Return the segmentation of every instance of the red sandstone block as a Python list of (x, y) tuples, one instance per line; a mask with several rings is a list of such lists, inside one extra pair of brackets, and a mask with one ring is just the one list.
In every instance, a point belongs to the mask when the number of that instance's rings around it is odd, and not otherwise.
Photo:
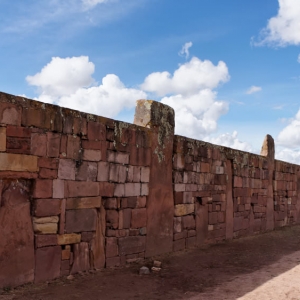
[(216, 212), (210, 212), (209, 215), (209, 224), (214, 225), (212, 224), (217, 224), (218, 222), (218, 213)]
[(186, 215), (188, 216), (183, 216), (182, 219), (182, 223), (183, 229), (194, 229), (196, 225), (194, 216), (192, 215)]
[(225, 213), (223, 212), (218, 212), (218, 222), (220, 223), (224, 223), (225, 221)]
[(34, 202), (34, 215), (38, 217), (43, 217), (59, 215), (61, 212), (61, 200), (59, 199), (36, 199)]
[(44, 168), (40, 168), (39, 171), (39, 178), (46, 179), (56, 179), (57, 177), (57, 170), (48, 169)]
[(95, 182), (72, 181), (65, 181), (65, 196), (68, 197), (80, 197), (99, 196), (99, 183)]
[(130, 228), (131, 222), (131, 211), (133, 210), (129, 209), (124, 209), (123, 212), (123, 229), (126, 229)]
[(186, 246), (185, 239), (180, 239), (173, 242), (173, 250), (174, 252), (184, 250)]
[(184, 192), (185, 190), (185, 186), (187, 185), (183, 184), (175, 184), (174, 187), (174, 191), (177, 192)]
[(1, 103), (0, 112), (0, 123), (5, 124), (15, 125), (20, 126), (21, 124), (22, 107), (14, 105), (10, 103)]
[(60, 134), (56, 134), (51, 132), (47, 132), (47, 156), (50, 157), (57, 157), (59, 156), (60, 144)]
[(45, 134), (33, 133), (31, 136), (31, 154), (33, 155), (42, 156), (46, 156), (46, 152), (47, 138)]
[(130, 159), (129, 164), (132, 165), (145, 166), (143, 167), (150, 166), (151, 158), (151, 149), (149, 148), (137, 148), (134, 144), (130, 149)]
[(187, 233), (188, 231), (186, 230), (184, 230), (178, 233), (175, 233), (173, 237), (174, 242), (175, 241), (180, 239), (184, 239), (186, 238), (188, 234)]
[(197, 234), (196, 230), (189, 230), (188, 233), (188, 237), (191, 237), (196, 236), (196, 232)]
[(178, 233), (182, 232), (182, 217), (174, 217), (173, 222), (174, 233)]
[(124, 197), (125, 195), (125, 184), (115, 184), (114, 191), (114, 196), (119, 197)]
[(84, 181), (96, 181), (97, 177), (97, 164), (98, 163), (94, 162), (83, 161), (77, 170), (77, 173), (75, 177), (75, 180)]
[(139, 196), (141, 197), (137, 197), (136, 207), (138, 208), (142, 208), (146, 207), (146, 203), (147, 199), (146, 196)]
[(75, 161), (74, 161), (70, 159), (61, 159), (59, 160), (58, 177), (60, 179), (75, 180), (75, 172), (76, 168)]
[(110, 164), (109, 175), (109, 181), (117, 182), (121, 183), (126, 181), (126, 166), (125, 166), (118, 164)]
[(57, 235), (55, 234), (49, 234), (47, 235), (35, 235), (35, 247), (37, 248), (49, 246), (56, 246), (57, 244)]
[(51, 198), (52, 194), (52, 184), (53, 184), (52, 180), (46, 180), (36, 179), (34, 183), (33, 196), (33, 198)]
[(60, 150), (61, 156), (66, 157), (67, 153), (67, 135), (62, 135), (61, 137), (60, 146)]
[(142, 167), (141, 170), (141, 182), (143, 182), (148, 183), (150, 179), (150, 168), (148, 167)]
[[(61, 269), (60, 276), (66, 276), (70, 274), (70, 263), (69, 259), (67, 260), (62, 260), (61, 263)], [(64, 249), (63, 251), (65, 251)]]
[(10, 137), (30, 138), (31, 136), (31, 129), (26, 127), (16, 126), (7, 125), (6, 130), (6, 135)]
[(104, 141), (106, 138), (106, 128), (105, 124), (100, 123), (96, 122), (88, 122), (87, 127), (87, 131), (88, 131), (87, 135), (89, 140), (95, 140)]
[(144, 236), (128, 236), (130, 237), (119, 238), (119, 255), (125, 255), (130, 254), (143, 252), (145, 251), (146, 241), (146, 237)]
[(109, 258), (113, 257), (118, 256), (118, 249), (117, 238), (112, 237), (104, 239), (106, 240), (105, 252), (106, 250), (106, 257)]
[(71, 159), (78, 160), (79, 160), (81, 151), (80, 139), (78, 136), (74, 135), (68, 135), (67, 140), (67, 155), (66, 157)]
[(133, 182), (137, 183), (141, 181), (141, 167), (135, 166), (133, 166), (133, 173), (132, 182)]
[(131, 228), (137, 228), (146, 227), (147, 223), (147, 213), (146, 208), (141, 208), (139, 209), (133, 209), (131, 212)]
[(128, 164), (129, 162), (129, 153), (119, 152), (108, 150), (107, 153), (107, 161), (122, 164)]
[(148, 183), (144, 183), (142, 184), (141, 185), (141, 196), (145, 196), (149, 195), (149, 185)]
[(188, 237), (186, 240), (186, 248), (189, 248), (187, 249), (195, 247), (196, 243), (196, 237), (194, 236), (192, 237)]
[(62, 199), (61, 206), (61, 211), (59, 223), (59, 234), (62, 235), (65, 233), (65, 229), (66, 213), (66, 199)]
[(71, 271), (72, 274), (82, 271), (86, 271), (90, 269), (90, 262), (89, 247), (88, 243), (82, 242), (79, 244), (74, 244), (73, 246), (74, 260)]
[(99, 162), (98, 164), (98, 168), (97, 181), (108, 181), (109, 175), (109, 163), (105, 162)]
[(99, 195), (105, 197), (112, 197), (114, 196), (115, 184), (107, 182), (99, 182)]
[(132, 196), (140, 196), (141, 194), (141, 184), (139, 183), (125, 183), (125, 195), (124, 195), (125, 197)]
[(96, 150), (84, 149), (83, 154), (83, 160), (92, 161), (97, 162), (101, 160), (101, 152), (100, 150)]
[(209, 173), (210, 171), (210, 164), (209, 163), (201, 162), (201, 168), (200, 168), (202, 173)]
[(116, 198), (109, 198), (105, 200), (105, 204), (104, 205), (106, 209), (117, 209), (118, 207), (118, 202)]
[(103, 141), (86, 140), (82, 140), (82, 147), (83, 149), (96, 150), (102, 150), (103, 146)]
[(88, 242), (88, 243), (92, 241), (95, 237), (95, 233), (90, 231), (91, 232), (82, 232), (81, 235), (81, 241), (84, 242)]
[(177, 204), (181, 204), (185, 203), (183, 201), (183, 192), (174, 192), (174, 201), (175, 205)]
[(85, 231), (94, 231), (96, 230), (97, 218), (97, 213), (96, 209), (79, 209), (77, 210), (67, 210), (66, 213), (66, 233), (73, 233)]
[(55, 180), (53, 180), (53, 198), (64, 198), (64, 181), (59, 179)]
[(119, 220), (119, 216), (118, 211), (114, 210), (108, 210), (106, 213), (106, 218), (107, 226), (114, 228), (112, 229), (116, 229), (118, 228)]
[(25, 138), (11, 137), (7, 137), (6, 140), (6, 151), (10, 153), (15, 153), (30, 154), (30, 150), (31, 144), (30, 138)]
[(38, 158), (38, 166), (42, 168), (54, 169), (58, 169), (58, 165), (59, 161), (58, 159), (52, 158), (51, 158), (42, 157)]
[(120, 263), (120, 258), (118, 255), (117, 257), (107, 258), (106, 261), (106, 265), (105, 263), (106, 268), (112, 268), (110, 267), (120, 266), (121, 262)]
[(35, 283), (43, 282), (45, 281), (54, 279), (60, 276), (61, 252), (61, 247), (59, 246), (55, 246), (51, 247), (48, 247), (38, 248), (35, 253)]

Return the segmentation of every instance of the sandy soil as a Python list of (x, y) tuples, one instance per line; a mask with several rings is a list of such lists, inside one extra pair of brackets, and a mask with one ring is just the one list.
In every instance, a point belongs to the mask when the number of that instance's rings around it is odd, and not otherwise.
[[(63, 278), (45, 284), (33, 285), (28, 285), (15, 289), (0, 291), (0, 300), (42, 300), (99, 299), (103, 300), (120, 299), (179, 299), (200, 300), (237, 299), (254, 299), (259, 300), (272, 299), (300, 299), (300, 226), (291, 227), (264, 234), (232, 241), (222, 244), (166, 255), (156, 258), (162, 261), (163, 267), (161, 272), (142, 276), (138, 275), (138, 271), (142, 264), (136, 264), (113, 270), (104, 270), (94, 273), (75, 275), (73, 281)], [(143, 263), (151, 267), (152, 260)]]

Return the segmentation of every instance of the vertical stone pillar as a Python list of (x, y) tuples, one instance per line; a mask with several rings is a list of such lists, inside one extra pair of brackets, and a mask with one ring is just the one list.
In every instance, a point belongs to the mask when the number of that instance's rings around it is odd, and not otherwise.
[(149, 138), (151, 139), (151, 145), (152, 153), (150, 169), (149, 193), (147, 203), (147, 228), (146, 251), (146, 257), (148, 257), (172, 251), (173, 237), (173, 227), (174, 207), (172, 177), (172, 162), (174, 135), (174, 109), (161, 103), (149, 100), (138, 100), (135, 113), (134, 124), (150, 128)]
[(266, 230), (273, 230), (274, 228), (274, 205), (273, 184), (273, 176), (275, 165), (275, 147), (274, 140), (271, 135), (266, 135), (266, 136), (263, 143), (261, 151), (261, 155), (266, 157), (268, 160), (268, 167), (269, 175), (268, 182), (269, 180), (268, 187), (267, 202), (266, 223)]

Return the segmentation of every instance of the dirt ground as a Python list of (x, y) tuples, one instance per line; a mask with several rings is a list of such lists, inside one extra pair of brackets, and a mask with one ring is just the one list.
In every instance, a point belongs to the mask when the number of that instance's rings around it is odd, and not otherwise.
[(0, 300), (42, 300), (99, 299), (103, 300), (122, 299), (176, 299), (203, 300), (208, 299), (212, 300), (223, 299), (281, 299), (300, 299), (300, 226), (290, 227), (268, 233), (232, 241), (222, 244), (210, 246), (204, 248), (185, 251), (174, 254), (157, 257), (162, 263), (163, 269), (158, 273), (152, 273), (148, 275), (138, 275), (139, 268), (143, 265), (151, 265), (151, 261), (140, 264), (136, 264), (113, 270), (104, 270), (87, 274), (76, 274), (72, 280), (64, 278), (43, 284), (35, 285), (28, 285), (10, 290), (0, 291)]

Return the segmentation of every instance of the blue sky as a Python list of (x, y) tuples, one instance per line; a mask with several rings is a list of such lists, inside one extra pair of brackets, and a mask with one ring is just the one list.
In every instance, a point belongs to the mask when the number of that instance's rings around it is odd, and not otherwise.
[(94, 113), (105, 116), (132, 122), (136, 99), (143, 98), (159, 100), (173, 107), (176, 113), (176, 133), (252, 152), (259, 152), (265, 135), (270, 133), (276, 141), (276, 158), (300, 163), (300, 1), (296, 0), (187, 0), (47, 0), (0, 0), (0, 90), (5, 92)]

